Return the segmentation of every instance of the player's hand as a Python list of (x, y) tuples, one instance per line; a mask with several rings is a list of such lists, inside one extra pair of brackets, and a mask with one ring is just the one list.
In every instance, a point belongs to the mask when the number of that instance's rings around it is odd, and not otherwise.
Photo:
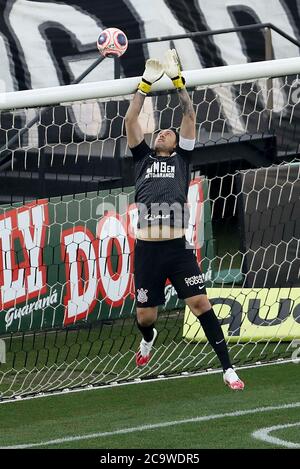
[(157, 81), (163, 76), (164, 72), (163, 66), (160, 62), (159, 60), (153, 59), (149, 59), (146, 61), (145, 70), (143, 75), (143, 79), (145, 79), (152, 84)]
[(152, 84), (157, 81), (163, 76), (164, 72), (163, 65), (158, 61), (160, 60), (152, 59), (148, 59), (145, 64), (145, 68), (142, 79), (138, 87), (139, 90), (146, 94), (150, 92)]
[(170, 49), (165, 53), (164, 62), (164, 70), (171, 80), (176, 88), (181, 89), (185, 87), (185, 82), (184, 78), (181, 73), (181, 69), (179, 59), (177, 53), (175, 49)]

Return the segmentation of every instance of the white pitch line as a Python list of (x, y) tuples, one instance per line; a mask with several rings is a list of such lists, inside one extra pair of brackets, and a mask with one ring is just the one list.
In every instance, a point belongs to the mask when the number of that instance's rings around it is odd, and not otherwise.
[(273, 444), (283, 446), (287, 448), (300, 448), (300, 441), (299, 443), (295, 443), (275, 437), (274, 437), (268, 434), (277, 430), (295, 427), (299, 426), (300, 428), (300, 422), (295, 422), (297, 423), (289, 424), (284, 424), (268, 427), (262, 428), (252, 433), (252, 436), (257, 439)]
[[(134, 385), (145, 385), (163, 381), (167, 381), (181, 379), (203, 377), (221, 373), (221, 369), (212, 369), (210, 370), (203, 370), (199, 372), (183, 372), (182, 374), (174, 376), (164, 376), (145, 380), (138, 378), (132, 381), (111, 383), (105, 385), (103, 384), (88, 386), (81, 388), (65, 389), (57, 391), (53, 391), (42, 393), (38, 393), (32, 396), (24, 396), (26, 397), (19, 396), (9, 399), (1, 400), (0, 405), (20, 403), (35, 399), (39, 399), (58, 396), (63, 396), (78, 393), (107, 389), (121, 388)], [(293, 363), (293, 359), (284, 359), (268, 363), (262, 363), (258, 362), (253, 365), (235, 367), (235, 370), (248, 370), (264, 367), (284, 365), (284, 364)]]
[(163, 422), (161, 423), (138, 426), (126, 428), (108, 432), (102, 432), (83, 435), (78, 435), (55, 439), (46, 441), (42, 441), (34, 443), (18, 444), (10, 446), (6, 446), (0, 447), (0, 449), (23, 449), (36, 447), (53, 445), (77, 441), (99, 438), (103, 438), (109, 436), (113, 436), (151, 430), (173, 426), (181, 425), (191, 423), (196, 423), (232, 417), (238, 417), (240, 416), (286, 409), (292, 409), (300, 407), (300, 402), (296, 402), (292, 404), (286, 404), (275, 406), (270, 406), (237, 411), (220, 414), (213, 414), (205, 416), (201, 416), (187, 419)]

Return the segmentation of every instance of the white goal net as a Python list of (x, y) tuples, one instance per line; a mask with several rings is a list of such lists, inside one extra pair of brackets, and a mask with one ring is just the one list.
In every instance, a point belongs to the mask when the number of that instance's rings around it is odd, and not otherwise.
[[(218, 368), (219, 364), (198, 323), (177, 297), (174, 288), (168, 282), (165, 288), (166, 304), (161, 308), (157, 325), (159, 333), (150, 364), (141, 370), (135, 367), (135, 353), (141, 337), (135, 323), (133, 263), (136, 216), (132, 162), (126, 141), (124, 118), (131, 94), (138, 80), (126, 79), (112, 85), (110, 94), (108, 81), (101, 89), (101, 98), (97, 97), (95, 85), (71, 86), (72, 93), (58, 89), (56, 101), (45, 92), (36, 90), (30, 94), (14, 93), (0, 96), (0, 164), (1, 168), (0, 213), (0, 400), (68, 389), (83, 388), (163, 376), (192, 373)], [(208, 294), (224, 330), (233, 363), (238, 366), (292, 359), (295, 345), (300, 337), (300, 162), (299, 155), (300, 80), (295, 70), (300, 71), (299, 58), (269, 63), (258, 65), (256, 77), (254, 64), (224, 67), (224, 77), (217, 68), (203, 79), (203, 71), (187, 72), (186, 77), (197, 118), (197, 141), (192, 164), (191, 183), (189, 189), (190, 219), (186, 236), (194, 246), (198, 261), (206, 278)], [(146, 101), (139, 120), (150, 145), (159, 129), (180, 126), (181, 112), (177, 95), (163, 84)], [(89, 99), (84, 99), (82, 90), (89, 90)]]

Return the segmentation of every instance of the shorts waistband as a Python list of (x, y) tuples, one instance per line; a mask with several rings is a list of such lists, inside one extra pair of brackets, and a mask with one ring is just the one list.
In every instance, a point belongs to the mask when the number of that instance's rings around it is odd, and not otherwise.
[(136, 244), (139, 245), (151, 245), (151, 246), (155, 245), (159, 246), (169, 244), (176, 245), (176, 244), (180, 245), (185, 244), (186, 240), (185, 236), (184, 236), (180, 238), (169, 239), (165, 240), (157, 241), (146, 240), (136, 239)]

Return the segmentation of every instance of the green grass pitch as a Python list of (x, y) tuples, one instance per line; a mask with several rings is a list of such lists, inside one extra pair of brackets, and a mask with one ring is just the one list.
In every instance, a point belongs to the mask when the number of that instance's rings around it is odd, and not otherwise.
[[(291, 425), (287, 428), (281, 428), (270, 435), (300, 446), (300, 399), (299, 395), (300, 377), (300, 365), (293, 363), (240, 370), (239, 374), (246, 381), (246, 389), (242, 392), (233, 392), (223, 385), (221, 373), (202, 376), (173, 379), (73, 393), (17, 402), (0, 404), (0, 418), (1, 424), (0, 447), (39, 444), (39, 448), (73, 448), (122, 449), (141, 448), (145, 449), (250, 448), (265, 448), (280, 447), (275, 444), (256, 439), (251, 434), (262, 428), (280, 425)], [(59, 440), (54, 444), (46, 443), (51, 440)], [(145, 426), (142, 432), (140, 426)]]

